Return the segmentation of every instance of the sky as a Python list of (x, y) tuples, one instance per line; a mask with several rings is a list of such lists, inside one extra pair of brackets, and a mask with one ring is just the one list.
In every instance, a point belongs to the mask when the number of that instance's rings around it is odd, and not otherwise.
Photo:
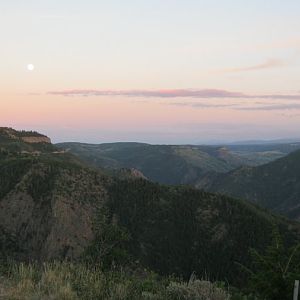
[[(300, 138), (300, 0), (294, 0), (131, 0), (84, 0), (2, 0), (0, 6), (0, 125), (29, 130), (37, 130), (50, 136), (54, 142), (73, 141), (97, 143), (123, 141), (134, 141), (165, 144), (195, 144), (267, 139)], [(34, 65), (34, 70), (27, 69), (29, 64)]]

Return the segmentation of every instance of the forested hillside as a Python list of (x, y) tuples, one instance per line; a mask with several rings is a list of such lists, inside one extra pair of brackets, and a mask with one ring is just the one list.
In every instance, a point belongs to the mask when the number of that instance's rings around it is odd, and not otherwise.
[(100, 144), (62, 143), (57, 145), (60, 149), (65, 149), (74, 154), (91, 166), (115, 171), (124, 168), (134, 169), (140, 172), (151, 181), (167, 184), (187, 184), (197, 186), (205, 184), (207, 177), (220, 173), (225, 173), (241, 166), (256, 166), (264, 164), (285, 156), (295, 150), (299, 149), (300, 143), (243, 145), (208, 146), (186, 145), (154, 145), (139, 143), (118, 143)]
[(147, 178), (155, 182), (167, 184), (193, 184), (200, 178), (209, 172), (219, 172), (223, 173), (231, 170), (243, 164), (243, 160), (238, 157), (233, 155), (223, 147), (197, 146), (182, 146), (160, 145), (155, 145), (136, 143), (118, 143), (94, 145), (90, 144), (70, 143), (65, 143), (56, 145), (69, 151), (88, 163), (92, 166), (111, 169), (130, 168), (136, 169), (143, 173)]
[(257, 167), (243, 167), (228, 173), (224, 175), (220, 175), (210, 181), (208, 179), (206, 186), (207, 190), (226, 194), (231, 196), (238, 197), (249, 200), (274, 211), (285, 215), (293, 219), (300, 219), (300, 151), (295, 151), (287, 156), (265, 165)]

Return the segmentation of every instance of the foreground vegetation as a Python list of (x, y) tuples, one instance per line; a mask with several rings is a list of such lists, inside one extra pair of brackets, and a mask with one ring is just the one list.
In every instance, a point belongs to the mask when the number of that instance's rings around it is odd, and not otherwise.
[(62, 300), (85, 299), (89, 300), (96, 299), (111, 299), (116, 300), (120, 299), (137, 300), (141, 299), (174, 300), (185, 299), (190, 300), (195, 299), (200, 299), (223, 300), (230, 299), (229, 293), (220, 287), (207, 281), (201, 281), (192, 277), (189, 282), (181, 282), (172, 278), (161, 278), (156, 274), (142, 270), (133, 272), (120, 269), (107, 272), (81, 264), (63, 263), (53, 262), (55, 263), (47, 263), (40, 266), (33, 264), (15, 264), (11, 265), (2, 278), (0, 288), (0, 297), (9, 300), (24, 300), (41, 299)]

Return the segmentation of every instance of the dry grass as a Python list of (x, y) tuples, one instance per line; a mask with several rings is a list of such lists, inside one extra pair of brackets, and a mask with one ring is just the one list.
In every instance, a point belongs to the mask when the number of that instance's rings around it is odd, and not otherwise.
[(88, 268), (84, 265), (67, 263), (60, 263), (56, 262), (44, 264), (40, 266), (33, 264), (26, 265), (26, 264), (13, 265), (5, 277), (1, 280), (0, 289), (0, 299), (11, 300), (94, 300), (140, 300), (144, 299), (151, 300), (226, 300), (230, 299), (228, 293), (209, 282), (192, 279), (187, 283), (162, 279), (152, 273), (143, 276), (139, 276), (120, 271), (104, 273), (100, 270)]

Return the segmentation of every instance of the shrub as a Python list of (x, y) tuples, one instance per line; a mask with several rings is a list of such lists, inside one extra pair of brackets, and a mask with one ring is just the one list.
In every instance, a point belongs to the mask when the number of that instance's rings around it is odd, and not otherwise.
[(180, 300), (229, 300), (230, 298), (227, 292), (208, 281), (203, 281), (195, 279), (191, 279), (187, 284), (185, 283), (171, 282), (167, 289), (168, 294), (171, 300)]

